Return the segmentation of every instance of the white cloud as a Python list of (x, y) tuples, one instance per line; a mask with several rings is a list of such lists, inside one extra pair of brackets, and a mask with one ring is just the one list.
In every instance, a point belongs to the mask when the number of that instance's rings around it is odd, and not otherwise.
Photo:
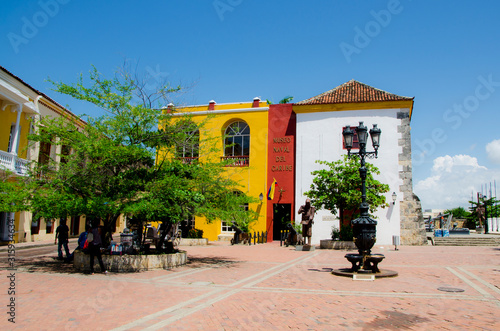
[(490, 170), (483, 166), (479, 165), (477, 159), (468, 155), (459, 155), (451, 156), (447, 155), (434, 159), (431, 176), (416, 183), (414, 190), (421, 200), (423, 209), (445, 209), (454, 208), (460, 206), (467, 207), (472, 192), (477, 192), (481, 185), (492, 182), (496, 179), (500, 179), (500, 170)]
[(487, 144), (486, 147), (486, 151), (489, 159), (496, 164), (500, 164), (500, 139), (498, 140), (494, 140)]

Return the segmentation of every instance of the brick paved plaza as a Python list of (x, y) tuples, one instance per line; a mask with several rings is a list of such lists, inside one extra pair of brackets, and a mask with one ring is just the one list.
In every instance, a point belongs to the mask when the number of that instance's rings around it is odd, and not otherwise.
[[(346, 251), (322, 250), (299, 252), (290, 247), (280, 247), (277, 242), (254, 246), (229, 246), (222, 242), (203, 247), (181, 247), (188, 251), (189, 264), (176, 269), (123, 274), (87, 275), (74, 272), (70, 265), (55, 261), (57, 247), (52, 255), (19, 260), (16, 275), (16, 324), (8, 323), (7, 306), (9, 302), (7, 271), (3, 262), (0, 274), (2, 280), (1, 299), (3, 310), (0, 328), (14, 330), (145, 330), (169, 329), (178, 330), (281, 330), (288, 329), (311, 330), (392, 330), (401, 329), (424, 330), (434, 329), (457, 330), (499, 330), (500, 321), (500, 247), (440, 247), (434, 246), (412, 247), (375, 247), (373, 253), (385, 253), (386, 259), (379, 265), (383, 269), (396, 270), (400, 276), (372, 281), (354, 281), (349, 278), (333, 276), (330, 272), (332, 268), (347, 267), (349, 263), (344, 258)], [(464, 289), (464, 293), (438, 291), (440, 287)]]

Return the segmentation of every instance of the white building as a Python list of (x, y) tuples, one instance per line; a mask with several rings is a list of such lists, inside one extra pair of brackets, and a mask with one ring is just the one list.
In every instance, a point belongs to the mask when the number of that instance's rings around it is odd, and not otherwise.
[[(320, 169), (320, 165), (314, 161), (319, 160), (331, 162), (342, 158), (348, 152), (343, 147), (342, 129), (348, 125), (355, 128), (361, 120), (370, 129), (374, 123), (382, 130), (378, 159), (366, 160), (379, 168), (381, 174), (375, 178), (391, 187), (386, 194), (386, 201), (390, 207), (379, 208), (374, 215), (378, 222), (377, 229), (377, 244), (392, 244), (392, 236), (400, 236), (402, 244), (423, 244), (425, 240), (425, 233), (420, 204), (412, 189), (410, 122), (413, 108), (413, 98), (395, 95), (352, 80), (315, 97), (296, 103), (293, 108), (296, 115), (296, 144), (295, 215), (307, 197), (303, 193), (309, 190), (313, 179), (311, 172)], [(332, 226), (339, 226), (339, 220), (327, 210), (317, 210), (313, 230), (312, 244), (319, 244), (320, 239), (328, 239)], [(393, 205), (392, 193), (396, 193), (396, 200)], [(366, 151), (373, 150), (369, 143)]]

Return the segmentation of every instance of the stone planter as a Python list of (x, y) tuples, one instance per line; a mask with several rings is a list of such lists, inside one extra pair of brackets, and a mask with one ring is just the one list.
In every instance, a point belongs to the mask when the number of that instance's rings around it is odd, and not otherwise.
[(194, 238), (181, 238), (179, 245), (182, 246), (201, 246), (208, 245), (208, 239), (206, 238), (192, 239)]
[(476, 229), (476, 233), (479, 234), (484, 234), (485, 230), (483, 226), (477, 226)]
[(357, 248), (356, 247), (353, 241), (339, 241), (330, 239), (326, 239), (324, 240), (320, 240), (320, 249), (325, 249), (346, 250), (354, 250)]
[[(169, 269), (186, 264), (187, 260), (187, 254), (184, 250), (179, 252), (171, 254), (153, 255), (102, 255), (103, 262), (106, 270), (114, 272), (133, 272), (162, 269)], [(90, 272), (90, 255), (77, 250), (74, 254), (73, 266), (77, 271)], [(96, 271), (100, 271), (100, 267), (96, 257), (94, 263), (94, 268)]]

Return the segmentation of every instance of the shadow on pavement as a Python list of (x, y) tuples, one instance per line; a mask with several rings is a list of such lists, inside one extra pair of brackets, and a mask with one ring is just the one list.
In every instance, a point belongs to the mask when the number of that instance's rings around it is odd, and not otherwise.
[(308, 271), (323, 272), (330, 272), (334, 270), (331, 268), (322, 268), (321, 270), (319, 269), (308, 269)]
[[(19, 271), (36, 273), (35, 272), (70, 274), (82, 274), (82, 272), (74, 269), (72, 262), (66, 262), (57, 260), (57, 258), (52, 256), (37, 256), (37, 257), (17, 259), (15, 262), (15, 266)], [(229, 268), (234, 267), (241, 262), (239, 261), (235, 261), (225, 257), (204, 257), (188, 256), (188, 263), (183, 267), (194, 268), (206, 267), (219, 268)], [(0, 267), (2, 269), (7, 269), (7, 264), (1, 262)]]
[(16, 260), (15, 266), (19, 271), (32, 272), (62, 273), (69, 274), (76, 274), (81, 272), (74, 270), (72, 262), (66, 262), (57, 260), (56, 257), (42, 256), (40, 257), (32, 258), (28, 258)]
[(421, 323), (428, 322), (432, 321), (430, 319), (414, 314), (410, 314), (394, 311), (381, 311), (374, 316), (374, 320), (363, 325), (363, 331), (367, 330), (392, 330), (409, 329), (418, 328), (415, 324)]
[(234, 261), (229, 258), (225, 257), (205, 257), (189, 256), (188, 254), (188, 261), (186, 266), (192, 268), (197, 268), (204, 267), (208, 266), (216, 268), (227, 268), (232, 267), (236, 264), (240, 263), (240, 261)]

